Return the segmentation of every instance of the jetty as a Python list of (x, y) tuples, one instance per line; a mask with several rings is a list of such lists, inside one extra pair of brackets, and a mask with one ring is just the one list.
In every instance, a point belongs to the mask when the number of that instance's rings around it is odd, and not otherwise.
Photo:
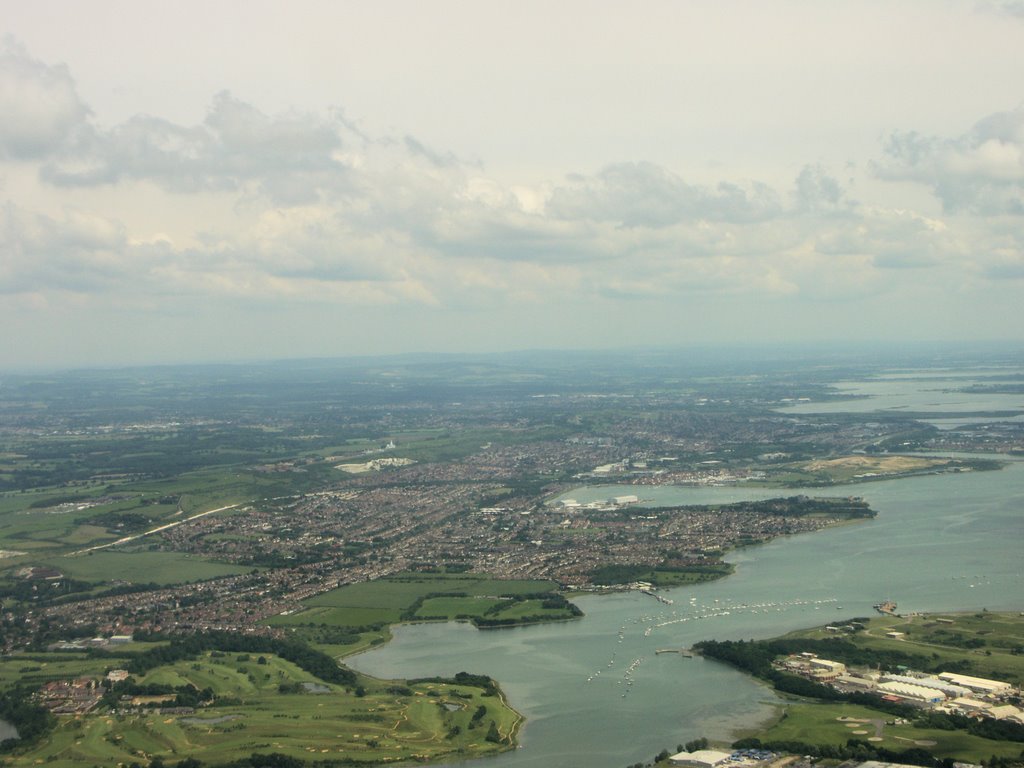
[(890, 600), (886, 600), (874, 605), (874, 609), (880, 613), (887, 615), (897, 615), (897, 602)]
[(653, 590), (647, 589), (638, 590), (648, 596), (652, 597), (666, 605), (673, 605), (674, 601), (670, 599), (657, 594)]

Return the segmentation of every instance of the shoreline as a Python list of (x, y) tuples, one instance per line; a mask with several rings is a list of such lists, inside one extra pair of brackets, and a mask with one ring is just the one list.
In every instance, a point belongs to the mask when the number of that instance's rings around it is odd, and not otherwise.
[[(1013, 609), (992, 611), (985, 608), (967, 607), (956, 610), (917, 611), (909, 615), (885, 614), (861, 618), (866, 625), (862, 630), (838, 635), (828, 632), (826, 625), (816, 624), (752, 643), (783, 643), (787, 645), (767, 649), (778, 659), (782, 653), (797, 654), (804, 640), (806, 650), (827, 654), (828, 648), (819, 650), (817, 643), (843, 639), (869, 657), (873, 654), (881, 658), (891, 652), (916, 653), (922, 660), (933, 661), (932, 667), (923, 667), (918, 671), (936, 674), (935, 668), (951, 667), (961, 672), (960, 665), (966, 661), (970, 666), (964, 671), (972, 675), (1016, 685), (1018, 694), (1024, 681), (1024, 665), (1018, 665), (1010, 672), (995, 666), (1006, 661), (1000, 657), (1014, 655), (1024, 622), (1024, 603)], [(723, 643), (726, 652), (708, 656), (701, 648), (694, 648), (695, 653), (734, 670), (779, 697), (772, 716), (750, 726), (731, 730), (724, 744), (750, 739), (760, 741), (766, 738), (765, 748), (772, 749), (772, 732), (790, 716), (793, 707), (859, 707), (878, 712), (882, 719), (892, 718), (882, 695), (873, 691), (867, 692), (878, 704), (851, 698), (848, 689), (840, 688), (838, 698), (819, 696), (812, 693), (781, 688), (773, 673), (771, 679), (749, 667), (744, 654), (737, 656), (727, 648), (737, 642), (708, 640), (714, 649)], [(983, 653), (978, 647), (961, 643), (947, 644), (928, 641), (928, 629), (937, 635), (962, 621), (957, 631), (985, 638), (1002, 628), (1005, 633), (996, 637), (998, 642)], [(832, 743), (812, 729), (806, 736), (805, 748), (824, 746)], [(937, 759), (957, 751), (966, 752), (979, 747), (945, 745), (931, 754)], [(994, 744), (1019, 745), (1018, 739), (989, 737)], [(895, 735), (891, 739), (920, 745), (926, 742)], [(912, 707), (923, 713), (943, 710), (917, 704)], [(834, 648), (840, 662), (851, 648)], [(896, 626), (906, 631), (893, 638), (886, 632)], [(796, 715), (802, 728), (807, 712), (802, 708)], [(863, 661), (851, 668), (856, 669), (883, 662)], [(924, 730), (931, 727), (914, 721), (909, 726)], [(787, 736), (774, 734), (774, 741), (787, 742)], [(925, 634), (925, 640), (910, 639), (920, 631)], [(971, 734), (960, 725), (953, 732)], [(819, 687), (835, 690), (831, 685), (819, 683)], [(771, 669), (779, 670), (774, 660)], [(903, 700), (904, 707), (914, 703)]]

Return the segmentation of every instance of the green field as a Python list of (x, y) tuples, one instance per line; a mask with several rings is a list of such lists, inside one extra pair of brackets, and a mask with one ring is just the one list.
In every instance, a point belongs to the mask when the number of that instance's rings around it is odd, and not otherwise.
[[(461, 615), (469, 616), (480, 615), (500, 602), (497, 598), (550, 592), (558, 588), (553, 582), (542, 580), (503, 580), (468, 574), (436, 574), (406, 573), (370, 582), (348, 585), (314, 597), (305, 602), (306, 609), (293, 614), (277, 617), (270, 623), (281, 626), (311, 624), (321, 624), (340, 627), (363, 627), (371, 625), (393, 623), (419, 616), (454, 618)], [(415, 608), (414, 614), (406, 616), (407, 612)], [(417, 601), (422, 601), (422, 605), (416, 606)], [(424, 610), (429, 603), (430, 610)]]
[[(127, 480), (109, 484), (47, 489), (23, 493), (8, 493), (0, 497), (0, 549), (61, 554), (120, 538), (124, 533), (89, 524), (92, 518), (105, 513), (134, 513), (143, 515), (152, 520), (151, 528), (203, 511), (298, 492), (322, 485), (333, 470), (326, 464), (310, 464), (300, 473), (257, 474), (247, 467), (233, 466), (215, 467), (184, 473), (176, 477), (157, 480)], [(96, 500), (113, 499), (85, 508), (51, 506), (70, 499), (78, 500), (82, 504), (93, 504)], [(4, 564), (23, 564), (31, 558), (5, 559)]]
[[(376, 762), (436, 759), (447, 755), (474, 756), (498, 752), (513, 744), (522, 718), (497, 696), (487, 696), (482, 688), (448, 683), (420, 683), (413, 686), (361, 677), (359, 689), (350, 690), (323, 683), (293, 664), (270, 654), (204, 653), (195, 660), (178, 662), (152, 670), (137, 682), (210, 687), (216, 695), (214, 705), (189, 715), (148, 712), (99, 712), (83, 716), (60, 716), (58, 727), (44, 743), (14, 756), (9, 765), (26, 766), (44, 763), (57, 768), (125, 764), (158, 756), (168, 760), (191, 756), (204, 762), (221, 763), (259, 753), (275, 752), (299, 758), (369, 760)], [(102, 673), (96, 660), (47, 664), (32, 675), (59, 677)], [(485, 740), (493, 721), (499, 741)], [(487, 711), (473, 719), (480, 706)]]
[(118, 580), (140, 583), (175, 584), (200, 581), (218, 577), (251, 572), (253, 567), (216, 562), (188, 554), (176, 552), (123, 552), (115, 550), (104, 550), (75, 556), (42, 558), (39, 562), (58, 569), (74, 578), (89, 581), (107, 581)]

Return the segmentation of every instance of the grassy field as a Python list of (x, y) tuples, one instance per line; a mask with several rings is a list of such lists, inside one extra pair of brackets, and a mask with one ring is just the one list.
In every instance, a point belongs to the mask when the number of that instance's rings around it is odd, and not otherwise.
[(86, 675), (91, 676), (102, 676), (107, 670), (125, 665), (127, 656), (147, 650), (163, 643), (155, 642), (131, 642), (118, 645), (116, 649), (118, 656), (93, 658), (82, 652), (60, 652), (26, 655), (12, 655), (0, 656), (0, 690), (5, 690), (17, 684), (23, 684), (33, 687), (38, 687), (49, 680), (69, 678)]
[(790, 704), (781, 720), (757, 736), (764, 741), (800, 741), (805, 743), (827, 745), (844, 745), (850, 737), (865, 740), (881, 738), (869, 743), (898, 752), (918, 745), (940, 758), (951, 757), (958, 760), (976, 763), (993, 755), (1008, 757), (1019, 756), (1024, 745), (1018, 743), (994, 741), (959, 731), (951, 731), (916, 727), (911, 724), (895, 725), (893, 716), (884, 712), (854, 705), (823, 703)]
[[(102, 712), (78, 717), (62, 716), (55, 732), (43, 744), (14, 757), (9, 765), (26, 766), (44, 763), (58, 768), (128, 763), (160, 756), (167, 760), (191, 756), (206, 762), (225, 762), (258, 753), (276, 752), (304, 759), (346, 759), (384, 761), (435, 759), (447, 755), (468, 757), (499, 752), (513, 743), (521, 718), (496, 696), (484, 696), (481, 688), (445, 683), (422, 683), (414, 686), (360, 677), (360, 689), (348, 690), (321, 682), (291, 663), (269, 654), (263, 655), (205, 653), (194, 661), (182, 661), (152, 670), (138, 682), (212, 688), (219, 702), (192, 715)], [(57, 676), (98, 674), (96, 659), (47, 666), (47, 673)], [(496, 743), (484, 739), (493, 721), (502, 742)], [(480, 706), (486, 711), (473, 719)]]
[(115, 550), (104, 550), (76, 556), (42, 558), (39, 563), (50, 565), (75, 578), (88, 581), (105, 581), (120, 580), (138, 583), (176, 584), (203, 580), (252, 571), (252, 567), (216, 562), (180, 552), (122, 552)]
[[(59, 554), (119, 538), (122, 534), (89, 524), (89, 520), (104, 513), (138, 513), (152, 519), (151, 527), (176, 520), (179, 508), (184, 516), (212, 509), (301, 491), (317, 485), (333, 470), (328, 466), (311, 465), (302, 473), (258, 474), (245, 467), (227, 466), (187, 472), (173, 478), (157, 480), (130, 480), (107, 485), (49, 489), (24, 493), (9, 493), (0, 497), (0, 549), (34, 552), (46, 550)], [(80, 505), (46, 506), (49, 501), (55, 505), (70, 498), (78, 499)]]
[[(307, 600), (305, 610), (286, 616), (278, 616), (271, 623), (282, 626), (308, 624), (322, 624), (341, 627), (355, 627), (399, 622), (406, 611), (413, 607), (417, 600), (424, 599), (424, 605), (417, 610), (417, 615), (455, 617), (461, 614), (478, 615), (497, 603), (499, 597), (549, 592), (557, 588), (553, 582), (542, 580), (501, 580), (468, 574), (432, 574), (410, 573), (342, 587)], [(442, 593), (446, 596), (426, 599), (427, 595)], [(432, 609), (424, 610), (428, 603)]]

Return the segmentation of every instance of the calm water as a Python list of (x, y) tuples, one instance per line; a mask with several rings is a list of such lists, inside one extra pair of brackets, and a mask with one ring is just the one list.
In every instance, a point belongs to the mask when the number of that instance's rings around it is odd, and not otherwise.
[[(1004, 375), (1021, 373), (1020, 369), (1006, 368), (971, 372), (938, 372), (883, 376), (864, 381), (843, 381), (833, 385), (842, 393), (860, 398), (846, 401), (799, 403), (779, 410), (792, 413), (853, 413), (905, 411), (924, 414), (937, 413), (936, 418), (923, 420), (942, 429), (950, 429), (964, 425), (997, 421), (1024, 422), (1024, 394), (966, 393), (949, 391), (974, 384), (991, 385), (1000, 383), (975, 378), (975, 375)], [(998, 417), (968, 417), (950, 418), (937, 415), (943, 412), (980, 413), (987, 411), (1019, 411), (1018, 415)]]
[[(487, 761), (487, 766), (587, 766), (619, 768), (696, 737), (727, 738), (738, 728), (749, 727), (771, 714), (777, 698), (769, 691), (732, 670), (704, 660), (654, 654), (658, 648), (688, 646), (703, 638), (730, 639), (768, 637), (793, 629), (872, 614), (872, 604), (888, 597), (898, 601), (900, 610), (1024, 609), (1024, 464), (1018, 461), (999, 472), (940, 475), (830, 489), (864, 496), (880, 514), (876, 520), (783, 539), (731, 554), (738, 572), (719, 582), (665, 592), (675, 603), (668, 607), (643, 594), (577, 597), (587, 615), (579, 622), (485, 632), (460, 624), (427, 624), (398, 627), (392, 644), (349, 660), (358, 670), (384, 677), (450, 674), (463, 670), (488, 673), (501, 681), (511, 701), (528, 719), (519, 751)], [(731, 500), (765, 492), (757, 489), (680, 489), (676, 501)], [(632, 674), (624, 671), (639, 658)], [(666, 492), (658, 502), (673, 501)]]
[[(771, 716), (778, 701), (772, 692), (729, 668), (705, 660), (655, 653), (658, 648), (689, 646), (701, 639), (767, 638), (790, 630), (873, 614), (871, 605), (888, 597), (897, 600), (901, 611), (1024, 609), (1024, 463), (1015, 460), (1000, 472), (936, 475), (828, 489), (808, 489), (809, 494), (862, 495), (880, 514), (875, 520), (783, 539), (731, 554), (738, 572), (719, 582), (664, 592), (675, 601), (670, 607), (637, 593), (575, 598), (587, 615), (578, 622), (484, 632), (459, 623), (400, 626), (390, 644), (348, 660), (357, 670), (383, 677), (450, 675), (463, 670), (490, 674), (501, 682), (512, 704), (527, 717), (519, 750), (485, 761), (488, 768), (621, 768), (701, 735), (722, 740)], [(779, 495), (759, 488), (642, 488), (641, 495), (653, 504), (722, 502)], [(566, 494), (582, 501), (638, 491), (635, 487), (608, 486)]]

